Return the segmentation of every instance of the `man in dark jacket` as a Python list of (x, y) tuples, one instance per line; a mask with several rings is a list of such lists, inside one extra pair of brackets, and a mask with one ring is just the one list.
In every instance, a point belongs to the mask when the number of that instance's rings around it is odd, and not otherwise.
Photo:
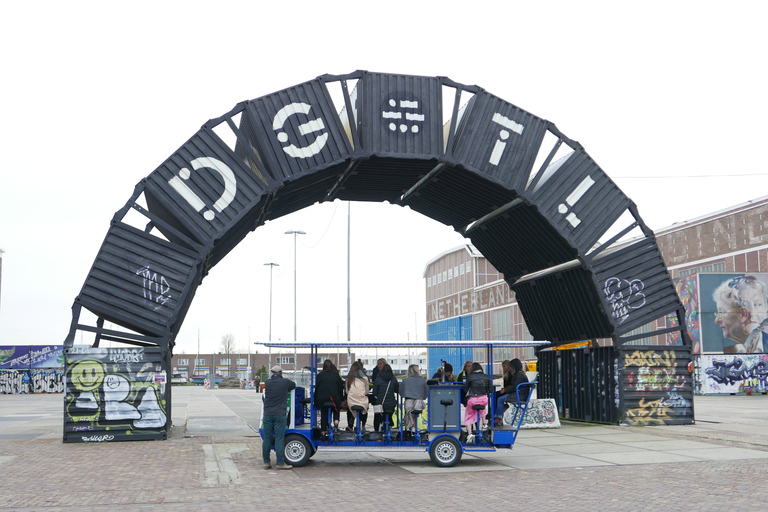
[(264, 469), (271, 469), (270, 453), (271, 449), (271, 440), (274, 435), (275, 446), (277, 469), (292, 469), (292, 466), (285, 463), (284, 450), (284, 438), (286, 426), (288, 393), (296, 387), (295, 382), (282, 378), (282, 368), (274, 365), (271, 370), (271, 376), (265, 383), (263, 399), (263, 416), (262, 420), (263, 430), (262, 449), (264, 465)]

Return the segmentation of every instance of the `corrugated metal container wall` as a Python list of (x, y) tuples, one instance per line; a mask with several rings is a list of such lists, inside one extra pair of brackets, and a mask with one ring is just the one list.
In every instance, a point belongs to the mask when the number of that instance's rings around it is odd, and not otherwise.
[(430, 77), (369, 73), (365, 72), (358, 84), (359, 117), (361, 121), (361, 142), (364, 151), (380, 156), (391, 156), (432, 159), (443, 155), (443, 141), (442, 86), (440, 78)]
[(518, 193), (525, 189), (532, 168), (549, 123), (483, 90), (477, 94), (470, 100), (460, 122), (455, 140), (453, 156), (466, 167), (503, 183), (509, 189)]
[(694, 408), (693, 404), (694, 384), (691, 369), (691, 346), (679, 346), (650, 349), (646, 346), (623, 345), (619, 349), (619, 373), (621, 397), (621, 423), (632, 425), (682, 425), (694, 423)]
[(526, 192), (522, 194), (539, 207), (539, 211), (560, 234), (574, 247), (578, 248), (581, 254), (586, 254), (632, 203), (590, 157), (582, 150), (578, 150), (553, 165), (559, 165), (558, 169), (544, 181), (540, 182), (533, 193)]
[[(225, 233), (241, 216), (246, 215), (267, 189), (266, 185), (213, 131), (203, 128), (144, 180), (148, 209), (161, 219), (202, 245), (210, 245), (211, 241)], [(174, 233), (158, 223), (156, 227), (170, 240), (184, 244)]]
[(614, 346), (593, 348), (538, 352), (537, 369), (539, 373), (538, 397), (555, 399), (561, 417), (569, 420), (613, 424), (618, 423), (618, 389), (615, 370), (618, 353)]
[(490, 213), (500, 205), (508, 204), (516, 197), (514, 193), (506, 189), (501, 185), (480, 175), (462, 168), (447, 166), (439, 172), (439, 179), (431, 180), (418, 189), (418, 192), (407, 197), (401, 204), (408, 206), (412, 209), (446, 225), (452, 226), (457, 230), (463, 230), (472, 222)]
[(468, 233), (473, 245), (504, 274), (507, 279), (513, 281), (525, 275), (573, 260), (578, 256), (578, 252), (539, 214), (536, 208), (522, 204)]
[(170, 413), (170, 376), (168, 351), (159, 347), (147, 348), (92, 348), (77, 347), (65, 349), (66, 371), (65, 405), (63, 442), (98, 442), (165, 439), (171, 424)]
[(556, 344), (612, 336), (613, 327), (607, 319), (594, 286), (591, 274), (580, 265), (569, 269), (515, 283), (510, 286), (515, 294), (529, 330), (535, 339), (548, 340)]
[(607, 317), (615, 326), (615, 332), (619, 335), (629, 332), (667, 314), (673, 313), (682, 307), (675, 289), (654, 239), (646, 238), (627, 247), (598, 257), (593, 260), (593, 266), (595, 273), (596, 286), (603, 292), (601, 298)]
[(193, 252), (119, 222), (113, 222), (77, 299), (80, 304), (95, 314), (105, 319), (149, 336), (167, 336), (186, 311), (201, 279), (201, 263), (199, 257)]
[(289, 181), (295, 176), (310, 174), (351, 158), (352, 148), (326, 87), (322, 80), (314, 80), (247, 102), (245, 113), (241, 119), (241, 130), (262, 160), (268, 173), (281, 183)]

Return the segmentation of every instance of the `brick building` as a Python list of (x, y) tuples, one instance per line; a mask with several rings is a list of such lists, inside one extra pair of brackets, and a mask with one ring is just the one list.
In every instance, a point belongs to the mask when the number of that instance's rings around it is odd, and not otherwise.
[[(219, 353), (197, 354), (174, 354), (171, 363), (172, 373), (179, 373), (186, 377), (190, 377), (194, 375), (203, 375), (211, 373), (225, 377), (237, 377), (243, 380), (251, 380), (256, 373), (260, 371), (267, 373), (272, 366), (279, 365), (286, 371), (300, 370), (311, 365), (310, 354), (297, 353), (296, 366), (294, 366), (294, 353), (277, 349), (273, 349), (272, 353), (235, 353), (225, 354)], [(325, 359), (331, 359), (339, 368), (347, 366), (347, 352), (322, 353), (318, 354), (318, 364), (320, 367)], [(352, 352), (352, 359), (354, 362), (356, 356)]]

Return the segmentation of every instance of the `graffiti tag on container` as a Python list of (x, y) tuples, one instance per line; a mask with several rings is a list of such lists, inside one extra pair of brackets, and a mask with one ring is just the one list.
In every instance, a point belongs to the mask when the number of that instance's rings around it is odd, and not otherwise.
[(688, 408), (692, 406), (691, 402), (683, 397), (677, 392), (668, 392), (668, 398), (664, 398), (660, 399), (660, 405), (665, 407), (672, 408)]
[(676, 366), (676, 355), (674, 351), (664, 351), (663, 355), (658, 353), (655, 351), (636, 351), (625, 358), (624, 366), (665, 366), (669, 367)]
[(170, 295), (171, 287), (167, 280), (163, 275), (151, 270), (148, 264), (136, 270), (135, 274), (142, 277), (143, 294), (145, 301), (157, 303), (153, 310), (155, 311), (164, 305), (164, 304), (173, 297)]
[(686, 379), (684, 375), (678, 375), (675, 367), (670, 369), (664, 368), (654, 368), (642, 367), (637, 370), (637, 375), (635, 378), (635, 372), (631, 372), (628, 377), (629, 385), (638, 390), (645, 391), (663, 391), (671, 389), (684, 387), (686, 383)]
[(110, 350), (109, 355), (110, 362), (117, 363), (136, 363), (144, 361), (144, 348), (136, 348), (134, 349), (114, 349)]
[(115, 440), (113, 435), (94, 435), (92, 436), (81, 436), (82, 442), (102, 442)]
[(657, 425), (664, 424), (671, 419), (668, 414), (668, 408), (662, 404), (662, 399), (647, 402), (644, 398), (639, 401), (639, 407), (632, 409), (628, 409), (626, 415), (626, 421), (632, 425)]
[(603, 290), (606, 297), (612, 308), (611, 313), (614, 319), (622, 323), (628, 319), (632, 310), (638, 309), (645, 305), (646, 299), (644, 292), (643, 294), (644, 285), (643, 281), (636, 279), (630, 281), (616, 277), (611, 277), (605, 281)]

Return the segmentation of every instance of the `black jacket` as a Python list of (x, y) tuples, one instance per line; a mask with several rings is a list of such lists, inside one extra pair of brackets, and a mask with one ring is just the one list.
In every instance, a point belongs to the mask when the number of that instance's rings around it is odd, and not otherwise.
[[(376, 398), (376, 403), (382, 405), (385, 411), (395, 410), (397, 403), (394, 393), (399, 393), (399, 384), (396, 378), (391, 373), (385, 372), (380, 372), (373, 386), (373, 393)], [(387, 391), (388, 384), (389, 386)]]
[(334, 371), (323, 371), (318, 374), (316, 384), (314, 398), (314, 405), (318, 408), (323, 407), (324, 402), (333, 401), (336, 405), (337, 411), (344, 396), (344, 383), (339, 374)]
[[(517, 403), (518, 399), (517, 394), (517, 388), (520, 383), (530, 382), (525, 372), (521, 371), (517, 371), (514, 375), (512, 382), (512, 386), (506, 399), (507, 402)], [(525, 403), (528, 399), (531, 387), (529, 386), (523, 386), (520, 390), (520, 403)]]
[(487, 395), (491, 393), (493, 389), (492, 381), (491, 377), (480, 370), (473, 372), (468, 376), (463, 388), (464, 396), (469, 397)]
[(287, 403), (288, 395), (291, 390), (295, 389), (296, 385), (294, 381), (284, 378), (279, 374), (274, 374), (265, 382), (265, 386), (263, 399), (264, 403), (264, 416), (285, 416), (287, 412)]

